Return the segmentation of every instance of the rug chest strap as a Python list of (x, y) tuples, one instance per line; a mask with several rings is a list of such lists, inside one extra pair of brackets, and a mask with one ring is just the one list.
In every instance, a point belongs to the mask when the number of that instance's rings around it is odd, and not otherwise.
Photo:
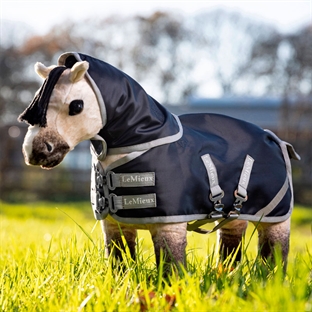
[(97, 203), (101, 210), (101, 211), (108, 210), (112, 213), (116, 213), (119, 209), (132, 209), (153, 208), (157, 207), (156, 194), (152, 193), (135, 195), (117, 195), (111, 192), (117, 188), (125, 188), (140, 187), (155, 186), (155, 172), (131, 173), (115, 173), (110, 171), (105, 174), (99, 164), (95, 168), (96, 177), (95, 177), (97, 193)]
[(136, 209), (149, 208), (153, 208), (157, 207), (156, 198), (156, 194), (154, 193), (149, 193), (151, 194), (131, 195), (118, 196), (114, 194), (110, 194), (109, 197), (109, 208), (112, 213), (116, 213), (118, 210), (125, 209)]
[(110, 171), (106, 174), (108, 189), (113, 190), (118, 187), (136, 187), (155, 186), (155, 172), (132, 173), (115, 173), (111, 171)]

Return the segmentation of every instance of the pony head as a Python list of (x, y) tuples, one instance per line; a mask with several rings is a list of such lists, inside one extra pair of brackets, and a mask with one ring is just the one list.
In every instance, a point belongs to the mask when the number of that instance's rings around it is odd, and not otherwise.
[(82, 141), (91, 139), (91, 148), (97, 159), (103, 160), (107, 154), (124, 154), (136, 151), (144, 151), (160, 144), (172, 142), (182, 135), (182, 129), (178, 120), (151, 96), (132, 78), (110, 64), (87, 55), (75, 52), (68, 52), (61, 55), (58, 60), (58, 65), (47, 67), (40, 63), (35, 64), (35, 70), (45, 81), (26, 110), (20, 115), (19, 120), (26, 122), (30, 125), (23, 144), (23, 151), (26, 163), (32, 165), (39, 165), (44, 168), (48, 169), (58, 165), (69, 151)]
[(40, 77), (44, 79), (44, 83), (37, 92), (33, 100), (26, 110), (19, 116), (19, 120), (27, 122), (29, 126), (23, 145), (23, 151), (25, 162), (29, 165), (37, 165), (46, 169), (50, 169), (60, 164), (68, 152), (73, 149), (79, 143), (95, 136), (102, 127), (102, 122), (100, 110), (96, 96), (90, 84), (85, 77), (90, 64), (86, 61), (81, 61), (76, 63), (70, 68), (63, 66), (53, 66), (47, 67), (40, 63), (36, 63), (35, 70)]

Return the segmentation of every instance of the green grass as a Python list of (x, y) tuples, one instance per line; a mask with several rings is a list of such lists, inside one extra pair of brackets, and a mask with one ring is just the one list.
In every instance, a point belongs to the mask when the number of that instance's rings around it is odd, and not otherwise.
[(249, 227), (244, 244), (244, 248), (249, 245), (243, 254), (243, 261), (232, 271), (230, 264), (225, 263), (222, 270), (217, 264), (217, 256), (215, 242), (216, 234), (204, 235), (188, 233), (187, 268), (179, 277), (173, 275), (166, 280), (161, 279), (155, 267), (152, 243), (148, 232), (139, 230), (138, 247), (138, 258), (134, 263), (125, 253), (124, 258), (126, 264), (124, 270), (112, 269), (112, 259), (105, 258), (101, 226), (95, 221), (89, 203), (62, 204), (42, 203), (19, 205), (0, 202), (0, 241), (1, 245), (0, 264), (0, 310), (6, 311), (184, 311), (312, 311), (312, 268), (311, 209), (298, 207), (294, 211), (292, 222), (291, 244), (287, 274), (285, 278), (279, 266), (269, 268), (263, 265), (257, 256), (256, 235), (252, 235), (253, 225)]

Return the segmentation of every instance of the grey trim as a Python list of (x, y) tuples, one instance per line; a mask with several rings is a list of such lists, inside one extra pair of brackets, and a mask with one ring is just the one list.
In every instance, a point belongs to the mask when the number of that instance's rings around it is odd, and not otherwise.
[[(273, 223), (282, 222), (288, 219), (292, 212), (294, 204), (294, 199), (292, 179), (292, 175), (291, 164), (288, 151), (289, 148), (292, 147), (288, 142), (283, 141), (272, 132), (269, 130), (264, 130), (271, 134), (274, 139), (280, 146), (283, 156), (285, 163), (287, 174), (285, 181), (283, 185), (280, 190), (268, 205), (260, 210), (256, 215), (251, 215), (247, 214), (238, 216), (238, 219), (256, 222), (262, 221), (261, 222)], [(266, 217), (276, 206), (287, 192), (288, 186), (291, 190), (291, 194), (290, 209), (286, 215), (274, 217), (275, 216)], [(293, 149), (293, 155), (300, 158), (300, 156)], [(262, 215), (258, 215), (261, 213), (262, 211)]]
[(238, 217), (238, 219), (243, 220), (253, 221), (260, 222), (258, 221), (265, 222), (273, 223), (276, 222), (280, 222), (284, 221), (290, 217), (293, 207), (293, 193), (290, 205), (290, 209), (286, 215), (282, 216), (276, 216), (278, 217), (271, 216), (267, 217), (267, 216), (276, 206), (283, 198), (285, 195), (288, 189), (289, 185), (289, 179), (290, 178), (286, 177), (284, 184), (276, 195), (268, 205), (260, 210), (254, 215), (245, 214)]
[(293, 146), (289, 143), (288, 142), (284, 142), (286, 145), (288, 154), (290, 155), (292, 159), (299, 160), (301, 160), (301, 158), (299, 154), (297, 153), (296, 152)]
[[(288, 152), (288, 148), (290, 144), (284, 141), (283, 141), (272, 132), (268, 130), (264, 130), (266, 131), (272, 135), (279, 144), (281, 148), (282, 152), (285, 162), (287, 172), (288, 182), (289, 180), (289, 185), (291, 192), (291, 196), (292, 194), (290, 205), (290, 209), (287, 215), (288, 216), (290, 216), (292, 212), (294, 204), (294, 196), (292, 178), (292, 170), (290, 158)], [(294, 152), (299, 158), (300, 160), (300, 156)]]
[[(205, 224), (207, 224), (224, 219), (225, 218), (215, 219), (207, 219), (207, 214), (182, 215), (170, 216), (164, 216), (145, 218), (127, 218), (119, 217), (118, 215), (110, 213), (109, 216), (118, 222), (126, 224), (133, 224), (131, 225), (140, 224), (145, 224), (168, 223), (175, 223), (190, 222), (200, 220), (205, 220)], [(258, 221), (269, 223), (277, 223), (282, 222), (286, 220), (290, 217), (290, 213), (284, 216), (276, 217), (265, 217), (250, 215), (241, 215), (235, 220), (243, 220), (253, 222), (260, 222)], [(96, 219), (99, 220), (101, 219)]]
[[(129, 224), (145, 224), (166, 223), (177, 223), (193, 221), (200, 219), (203, 219), (207, 217), (207, 214), (182, 215), (170, 216), (164, 216), (145, 218), (122, 218), (115, 214), (110, 214), (111, 217), (117, 221), (122, 223)], [(215, 221), (212, 218), (211, 222)]]
[(282, 222), (286, 220), (290, 217), (292, 209), (290, 212), (285, 215), (281, 216), (273, 217), (274, 216), (267, 217), (263, 216), (248, 215), (250, 214), (242, 215), (242, 214), (236, 219), (239, 220), (243, 220), (253, 222), (272, 223), (278, 223)]
[(93, 89), (98, 101), (99, 108), (101, 113), (102, 123), (102, 128), (106, 125), (107, 121), (107, 116), (106, 109), (105, 105), (104, 100), (99, 89), (94, 81), (91, 77), (89, 73), (87, 71), (86, 75), (89, 81), (89, 82)]
[[(281, 146), (283, 153), (284, 158), (285, 160), (288, 159), (289, 161), (289, 156), (294, 159), (296, 160), (300, 160), (301, 158), (299, 154), (297, 154), (293, 146), (289, 143), (282, 140), (273, 132), (267, 129), (264, 129), (264, 130), (272, 135), (276, 141)], [(287, 154), (284, 154), (284, 151), (287, 151)], [(285, 148), (284, 146), (285, 144)], [(283, 145), (283, 149), (282, 147)], [(287, 166), (287, 163), (286, 164)], [(290, 167), (291, 169), (291, 166)]]
[(263, 208), (256, 213), (256, 216), (265, 216), (269, 214), (278, 204), (283, 198), (285, 195), (288, 189), (288, 178), (287, 176), (283, 185), (279, 191), (268, 205)]
[[(97, 98), (101, 114), (102, 122), (102, 127), (106, 126), (107, 120), (107, 116), (105, 104), (103, 98), (99, 89), (94, 81), (90, 75), (87, 70), (86, 75), (86, 76)], [(68, 52), (60, 55), (58, 62), (59, 65), (65, 65), (65, 61), (68, 56), (75, 56), (75, 57), (79, 62), (83, 61), (80, 57), (79, 53), (75, 52)]]
[(183, 135), (183, 128), (179, 119), (176, 115), (172, 114), (176, 120), (178, 124), (179, 128), (179, 130), (176, 134), (169, 136), (153, 140), (153, 141), (148, 142), (129, 146), (124, 147), (110, 148), (108, 152), (108, 155), (112, 155), (128, 153), (136, 151), (142, 151), (150, 149), (154, 147), (178, 141)]
[(134, 159), (140, 156), (149, 150), (142, 150), (144, 151), (134, 152), (130, 153), (119, 159), (113, 162), (106, 167), (104, 171), (106, 173), (111, 170), (129, 162)]

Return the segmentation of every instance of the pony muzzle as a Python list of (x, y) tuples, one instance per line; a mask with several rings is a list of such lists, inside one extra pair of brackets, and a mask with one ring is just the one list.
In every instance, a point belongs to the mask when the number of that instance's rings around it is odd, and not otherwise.
[(23, 145), (23, 152), (26, 164), (36, 166), (40, 166), (45, 169), (50, 169), (60, 164), (66, 155), (70, 150), (69, 146), (57, 132), (46, 128), (38, 128), (41, 130), (37, 131), (35, 136), (33, 129), (30, 129), (31, 132), (27, 137)]

